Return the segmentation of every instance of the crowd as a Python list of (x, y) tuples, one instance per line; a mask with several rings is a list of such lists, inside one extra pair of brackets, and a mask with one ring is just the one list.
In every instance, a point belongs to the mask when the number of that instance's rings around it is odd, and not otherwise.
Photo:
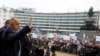
[[(20, 29), (19, 24), (20, 26), (20, 20), (19, 22), (18, 18), (11, 18), (11, 20), (7, 20), (5, 23), (5, 26), (1, 28), (0, 29), (0, 56), (50, 56), (50, 53), (52, 53), (52, 56), (56, 56), (56, 53), (54, 52), (59, 51), (69, 53), (78, 55), (79, 56), (100, 56), (100, 45), (99, 41), (98, 43), (93, 45), (92, 43), (91, 45), (91, 42), (87, 44), (87, 43), (82, 44), (84, 43), (80, 40), (75, 40), (74, 42), (69, 40), (65, 40), (58, 38), (54, 39), (56, 38), (49, 38), (43, 37), (33, 38), (31, 33), (32, 27), (32, 19), (29, 20), (29, 24), (28, 22), (27, 24), (24, 28)], [(46, 50), (46, 52), (43, 51)]]
[[(80, 42), (81, 43), (77, 43), (77, 41), (74, 43), (73, 43), (69, 41), (58, 41), (60, 40), (56, 41), (52, 38), (53, 39), (49, 39), (41, 38), (43, 39), (35, 38), (34, 37), (33, 42), (34, 42), (36, 42), (32, 44), (40, 45), (41, 45), (41, 42), (45, 49), (46, 48), (47, 48), (47, 52), (45, 52), (49, 55), (48, 56), (50, 55), (50, 51), (53, 53), (51, 54), (55, 54), (55, 51), (59, 51), (67, 53), (74, 54), (78, 56), (99, 56), (100, 54), (100, 43), (98, 44), (92, 45), (91, 43), (87, 44), (84, 44), (84, 45)], [(36, 41), (34, 41), (34, 40), (35, 40)], [(39, 44), (36, 44), (37, 43)], [(35, 46), (36, 45), (34, 45), (34, 46)]]

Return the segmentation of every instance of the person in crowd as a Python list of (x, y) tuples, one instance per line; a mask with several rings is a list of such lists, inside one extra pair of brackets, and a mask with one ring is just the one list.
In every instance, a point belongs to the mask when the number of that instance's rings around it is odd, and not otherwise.
[(45, 56), (50, 56), (50, 50), (48, 46), (46, 52)]
[(29, 42), (28, 45), (29, 43), (28, 47), (29, 46), (31, 50), (30, 51), (30, 56), (35, 56), (35, 48), (33, 44), (32, 37), (32, 33), (31, 35), (33, 28), (31, 28), (31, 30), (27, 35), (28, 39), (27, 37), (27, 42)]
[(55, 56), (57, 54), (55, 53), (56, 49), (55, 42), (54, 42), (51, 48), (52, 56)]
[(2, 40), (4, 33), (6, 30), (10, 25), (10, 20), (6, 20), (5, 25), (4, 26), (0, 28), (0, 56), (1, 56), (3, 45)]
[(5, 28), (6, 28), (10, 26), (10, 19), (8, 20), (6, 20), (4, 26), (0, 29)]
[(44, 47), (45, 46), (41, 45), (39, 47), (39, 56), (44, 56)]
[(19, 22), (18, 18), (14, 18), (16, 17), (12, 18), (11, 17), (10, 26), (6, 31), (3, 39), (4, 47), (3, 45), (4, 48), (3, 49), (2, 56), (29, 56), (31, 51), (29, 50), (31, 50), (29, 46), (29, 41), (27, 40), (28, 36), (27, 38), (27, 32), (28, 34), (31, 30), (32, 23), (32, 19), (30, 19), (30, 20), (27, 26), (26, 26), (22, 29), (20, 31), (20, 26), (19, 28), (20, 24), (20, 20)]
[(77, 50), (77, 54), (80, 55), (81, 54), (81, 50), (82, 46), (83, 45), (79, 44)]

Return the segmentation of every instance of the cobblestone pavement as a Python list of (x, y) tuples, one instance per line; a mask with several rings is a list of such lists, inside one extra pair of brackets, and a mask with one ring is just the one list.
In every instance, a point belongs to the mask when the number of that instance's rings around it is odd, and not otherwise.
[[(73, 54), (62, 52), (56, 51), (56, 56), (78, 56)], [(52, 56), (52, 53), (49, 55)]]
[(56, 52), (56, 56), (78, 56), (76, 55), (63, 52)]

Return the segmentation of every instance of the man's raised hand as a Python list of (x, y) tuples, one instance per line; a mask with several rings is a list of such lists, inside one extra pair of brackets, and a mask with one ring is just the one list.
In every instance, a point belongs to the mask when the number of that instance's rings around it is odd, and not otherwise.
[(32, 27), (32, 15), (29, 21), (29, 26)]

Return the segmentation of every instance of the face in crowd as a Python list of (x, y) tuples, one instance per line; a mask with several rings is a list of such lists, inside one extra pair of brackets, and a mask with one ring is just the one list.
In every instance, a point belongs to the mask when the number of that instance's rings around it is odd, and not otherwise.
[(10, 27), (10, 20), (6, 20), (5, 25), (6, 27)]
[(21, 28), (19, 27), (20, 25), (20, 20), (17, 18), (13, 18), (12, 17), (10, 26), (13, 30), (17, 31)]

